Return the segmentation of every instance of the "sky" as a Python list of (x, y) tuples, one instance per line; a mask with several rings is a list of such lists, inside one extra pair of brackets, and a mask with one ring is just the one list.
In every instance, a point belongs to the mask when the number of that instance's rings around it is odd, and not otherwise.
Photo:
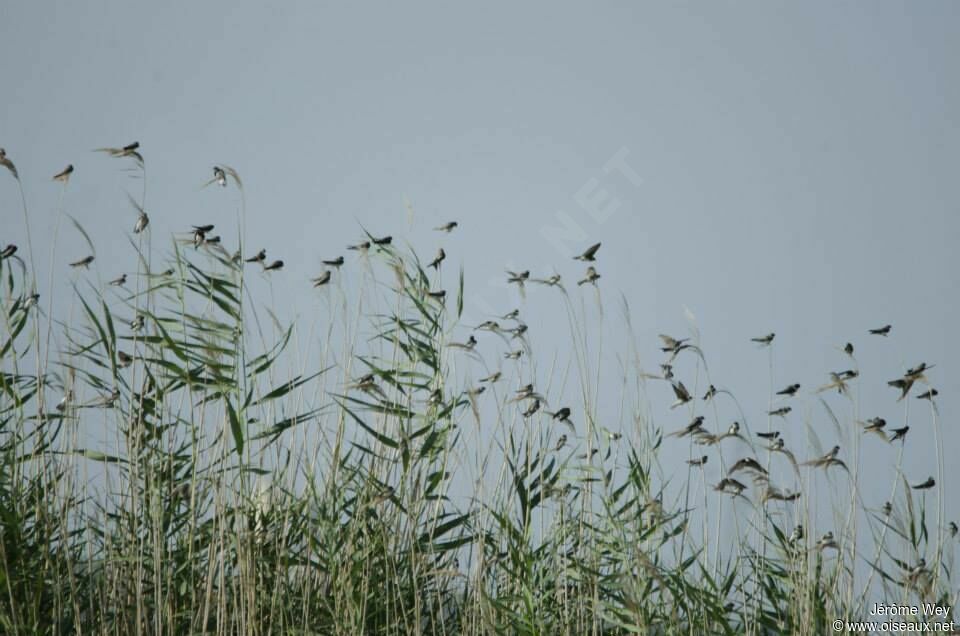
[[(813, 389), (852, 363), (839, 348), (852, 341), (862, 375), (858, 415), (903, 421), (905, 406), (885, 383), (921, 361), (932, 363), (946, 457), (960, 449), (956, 426), (960, 344), (956, 334), (960, 182), (960, 3), (877, 2), (601, 3), (304, 3), (6, 2), (0, 4), (0, 84), (3, 89), (0, 141), (22, 176), (42, 281), (62, 189), (49, 178), (70, 162), (77, 166), (63, 205), (94, 237), (102, 281), (134, 266), (126, 239), (136, 219), (122, 192), (141, 193), (116, 162), (90, 150), (137, 141), (148, 160), (147, 209), (157, 238), (201, 222), (235, 228), (237, 193), (201, 187), (217, 162), (232, 165), (245, 179), (247, 244), (287, 263), (276, 291), (290, 317), (309, 314), (308, 279), (368, 230), (412, 243), (425, 258), (442, 243), (448, 254), (445, 283), (451, 288), (460, 264), (466, 269), (468, 324), (521, 305), (536, 345), (563, 351), (569, 334), (561, 303), (544, 289), (529, 289), (526, 301), (505, 284), (505, 268), (562, 274), (573, 299), (599, 322), (604, 334), (603, 377), (616, 377), (629, 343), (618, 310), (621, 294), (627, 300), (643, 366), (658, 370), (658, 332), (686, 336), (694, 315), (714, 383), (734, 391), (755, 427), (765, 427), (770, 392), (797, 381), (804, 387), (792, 433), (801, 441), (806, 420), (828, 450), (835, 438)], [(928, 417), (915, 425), (903, 463), (908, 480), (921, 482), (930, 472), (934, 433)], [(0, 241), (26, 244), (20, 200), (13, 181), (0, 173)], [(888, 468), (897, 451), (877, 441), (862, 468), (885, 476), (864, 496), (874, 508), (889, 496)], [(595, 311), (596, 291), (573, 284), (585, 268), (570, 258), (597, 240), (603, 317)], [(54, 271), (87, 254), (80, 234), (63, 225), (57, 236)], [(663, 382), (650, 388), (660, 423), (667, 431), (685, 424), (685, 415), (665, 409), (673, 394)], [(666, 443), (667, 475), (688, 456), (687, 444)], [(748, 340), (771, 331), (777, 334), (771, 357)], [(430, 229), (451, 219), (461, 226), (447, 238)], [(867, 329), (893, 324), (891, 338), (868, 336)], [(959, 498), (947, 496), (948, 518), (960, 518)], [(849, 414), (851, 406), (830, 397), (830, 404)]]

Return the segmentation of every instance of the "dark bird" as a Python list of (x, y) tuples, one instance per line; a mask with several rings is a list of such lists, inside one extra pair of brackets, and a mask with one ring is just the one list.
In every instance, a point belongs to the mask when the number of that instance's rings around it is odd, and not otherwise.
[(204, 245), (219, 245), (221, 241), (221, 237), (218, 235), (211, 237), (204, 237), (202, 241)]
[(442, 225), (434, 228), (435, 231), (441, 231), (449, 233), (458, 226), (458, 222), (452, 221)]
[(79, 260), (68, 264), (70, 265), (68, 266), (76, 268), (79, 267), (89, 268), (89, 265), (94, 261), (95, 257), (91, 255)]
[(515, 350), (517, 351), (508, 352), (504, 353), (504, 358), (507, 359), (514, 359), (514, 360), (518, 359), (522, 356), (523, 350)]
[(520, 337), (521, 339), (528, 329), (528, 325), (521, 323), (516, 327), (508, 332), (512, 333), (512, 338), (517, 338)]
[(529, 269), (519, 273), (507, 270), (508, 276), (508, 283), (516, 283), (522, 287), (524, 282), (530, 277)]
[(601, 276), (596, 270), (593, 266), (589, 266), (585, 274), (584, 278), (578, 281), (578, 286), (582, 285), (586, 283), (596, 284), (596, 282)]
[(763, 346), (767, 346), (771, 344), (775, 337), (775, 333), (772, 332), (764, 336), (751, 338), (752, 342), (758, 343)]
[(490, 320), (487, 320), (482, 323), (473, 329), (478, 330), (484, 330), (488, 331), (497, 332), (501, 330), (501, 328), (498, 322)]
[(571, 414), (571, 409), (567, 407), (563, 407), (552, 413), (547, 412), (553, 419), (561, 421), (567, 421)]
[(847, 342), (844, 347), (843, 349), (845, 353), (849, 356), (853, 357), (854, 351), (854, 347), (851, 342)]
[(436, 256), (427, 266), (435, 269), (439, 269), (439, 267), (442, 262), (446, 257), (444, 250), (440, 248)]
[(118, 365), (122, 368), (128, 367), (133, 361), (133, 357), (126, 353), (122, 351), (117, 352)]
[(768, 473), (754, 458), (743, 458), (738, 461), (728, 470), (728, 474), (732, 474), (741, 470), (747, 470), (756, 472), (765, 475)]
[(371, 243), (369, 241), (366, 241), (353, 245), (346, 246), (348, 250), (367, 251), (371, 247)]
[(137, 151), (140, 144), (136, 141), (120, 148), (112, 148), (108, 147), (104, 148), (99, 148), (94, 151), (99, 152), (105, 152), (116, 158), (132, 156), (142, 163), (144, 158)]
[(687, 460), (686, 463), (691, 466), (701, 466), (705, 465), (708, 461), (709, 458), (706, 454), (701, 457)]
[(458, 343), (454, 342), (449, 344), (450, 347), (463, 349), (468, 351), (473, 350), (478, 342), (475, 337), (471, 334), (468, 339), (465, 343)]
[(143, 315), (137, 314), (134, 319), (130, 323), (130, 329), (136, 332), (142, 330), (145, 324), (145, 320)]
[(125, 273), (119, 277), (113, 280), (109, 281), (109, 284), (113, 286), (122, 286), (127, 282), (127, 277)]
[(445, 290), (440, 290), (438, 291), (427, 291), (427, 295), (432, 298), (438, 300), (442, 302), (445, 300), (446, 292)]
[(28, 310), (37, 305), (40, 297), (39, 293), (34, 292), (27, 296), (22, 308), (24, 311), (28, 311)]
[(924, 372), (934, 367), (934, 365), (927, 365), (925, 362), (921, 362), (918, 366), (908, 369), (905, 374), (905, 377), (915, 380), (922, 379)]
[(319, 287), (327, 284), (331, 279), (331, 271), (328, 270), (323, 272), (320, 276), (311, 279), (314, 287)]
[(523, 417), (528, 418), (532, 416), (540, 407), (540, 399), (534, 399), (530, 406), (523, 412)]
[(771, 440), (779, 438), (781, 432), (777, 431), (773, 431), (769, 432), (760, 432), (755, 434), (761, 438)]
[(709, 386), (707, 391), (702, 398), (704, 401), (708, 401), (714, 397), (717, 393), (717, 389), (711, 384)]
[(500, 317), (501, 319), (508, 320), (516, 320), (519, 316), (519, 309), (515, 309), (510, 312)]
[(819, 539), (816, 545), (816, 550), (823, 550), (829, 548), (835, 549), (839, 549), (839, 547), (835, 540), (832, 532), (827, 532)]
[(685, 427), (670, 434), (669, 436), (682, 437), (696, 433), (698, 431), (702, 430), (703, 426), (704, 418), (703, 416), (697, 416)]
[(9, 170), (13, 176), (17, 179), (19, 179), (18, 173), (15, 166), (11, 160), (7, 157), (6, 152), (4, 148), (0, 148), (0, 164)]
[(840, 461), (836, 459), (841, 448), (837, 445), (832, 448), (830, 452), (821, 457), (805, 462), (801, 465), (806, 465), (815, 467), (830, 466)]
[(932, 400), (932, 398), (937, 396), (939, 393), (936, 388), (932, 388), (927, 391), (921, 394), (916, 396), (918, 400), (919, 399), (923, 399)]
[(863, 432), (874, 432), (882, 436), (883, 436), (883, 430), (887, 424), (885, 418), (876, 417), (866, 420)]
[(950, 521), (947, 528), (951, 536), (952, 537), (956, 537), (960, 531), (960, 526), (959, 528), (956, 522)]
[(721, 480), (714, 488), (714, 490), (728, 494), (731, 494), (735, 496), (740, 495), (747, 488), (744, 484), (735, 479), (727, 477)]
[(227, 181), (225, 172), (222, 168), (218, 166), (214, 166), (212, 170), (213, 170), (213, 178), (204, 185), (209, 185), (213, 183), (216, 183), (222, 187), (227, 187)]
[(212, 231), (216, 227), (212, 224), (203, 225), (197, 226), (196, 225), (192, 226), (194, 233), (206, 234)]
[(901, 394), (897, 401), (903, 400), (908, 394), (914, 383), (914, 379), (906, 377), (904, 378), (896, 379), (888, 382), (888, 385), (901, 390)]
[(793, 410), (790, 406), (786, 406), (772, 411), (768, 411), (768, 415), (773, 416), (777, 416), (784, 417)]
[(795, 395), (800, 388), (801, 385), (797, 383), (788, 386), (782, 390), (776, 393), (778, 395), (791, 397)]
[(671, 406), (671, 409), (675, 408), (692, 400), (692, 397), (682, 382), (679, 381), (671, 385), (677, 399)]
[(384, 245), (388, 245), (392, 243), (392, 236), (388, 236), (390, 235), (380, 238), (371, 238), (373, 244), (380, 246)]
[(585, 252), (580, 255), (574, 257), (574, 260), (587, 261), (591, 262), (595, 261), (595, 255), (602, 245), (599, 242), (589, 247)]
[(53, 176), (53, 180), (58, 181), (65, 183), (69, 180), (70, 176), (74, 170), (73, 164), (69, 164), (65, 169)]
[(932, 476), (920, 484), (911, 485), (912, 489), (920, 490), (933, 488), (936, 483)]
[(889, 516), (892, 512), (893, 508), (892, 504), (888, 501), (884, 503), (882, 507), (882, 511), (885, 516)]
[(905, 426), (901, 428), (891, 429), (892, 434), (889, 439), (891, 443), (895, 441), (904, 439), (910, 428), (909, 426)]
[(869, 333), (873, 335), (888, 336), (893, 326), (888, 324), (884, 326), (879, 328), (869, 330)]
[(149, 223), (149, 217), (144, 211), (140, 211), (138, 219), (134, 227), (133, 231), (135, 234), (139, 234), (145, 230)]
[(257, 254), (244, 260), (249, 263), (261, 263), (265, 261), (266, 255), (266, 249), (261, 249)]
[(268, 265), (264, 265), (263, 271), (277, 271), (283, 268), (284, 264), (284, 260), (276, 260)]
[(0, 253), (0, 261), (14, 255), (17, 251), (18, 247), (14, 244), (8, 244)]
[(344, 256), (339, 256), (338, 258), (331, 260), (322, 260), (322, 264), (333, 267), (338, 267), (338, 268), (344, 264)]
[(794, 544), (804, 538), (804, 529), (803, 525), (799, 524), (794, 528), (788, 540), (790, 544)]
[(478, 381), (483, 382), (494, 383), (501, 378), (502, 374), (500, 371), (497, 371)]
[(557, 441), (557, 443), (555, 447), (555, 451), (560, 451), (565, 445), (567, 441), (567, 437), (566, 434), (561, 434)]

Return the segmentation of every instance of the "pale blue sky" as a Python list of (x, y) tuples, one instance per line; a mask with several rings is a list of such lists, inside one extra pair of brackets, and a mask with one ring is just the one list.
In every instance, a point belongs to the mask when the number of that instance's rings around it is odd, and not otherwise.
[[(231, 227), (236, 199), (218, 189), (198, 190), (215, 162), (231, 164), (244, 176), (248, 201), (248, 242), (285, 261), (291, 313), (310, 311), (307, 278), (361, 235), (358, 224), (411, 241), (427, 258), (441, 241), (429, 228), (454, 218), (462, 227), (446, 240), (448, 289), (460, 262), (466, 266), (470, 315), (480, 318), (486, 305), (503, 312), (521, 303), (513, 291), (489, 284), (509, 264), (545, 275), (554, 265), (569, 285), (584, 269), (542, 237), (561, 211), (586, 233), (570, 250), (603, 241), (598, 266), (605, 306), (607, 377), (617, 377), (618, 292), (629, 300), (645, 366), (657, 368), (656, 333), (685, 334), (684, 306), (697, 316), (714, 381), (736, 392), (755, 427), (764, 426), (769, 387), (768, 357), (751, 346), (748, 337), (776, 331), (774, 390), (794, 381), (812, 389), (849, 363), (837, 347), (853, 340), (863, 373), (862, 416), (882, 415), (895, 425), (903, 414), (886, 382), (922, 360), (934, 363), (948, 458), (960, 447), (955, 421), (960, 342), (956, 336), (960, 184), (960, 3), (932, 2), (547, 3), (397, 4), (272, 3), (267, 9), (242, 3), (6, 2), (0, 5), (0, 83), (3, 93), (0, 141), (20, 170), (30, 206), (35, 243), (52, 230), (60, 188), (49, 177), (71, 161), (76, 167), (66, 208), (97, 236), (99, 269), (105, 280), (133, 267), (125, 238), (135, 220), (121, 191), (137, 191), (117, 165), (89, 149), (140, 140), (148, 164), (148, 209), (156, 237), (205, 221)], [(567, 335), (560, 303), (544, 290), (533, 289), (523, 309), (545, 358)], [(0, 174), (0, 241), (25, 244), (19, 198), (12, 181)], [(910, 480), (930, 475), (931, 428), (917, 420), (903, 461)], [(593, 178), (622, 203), (615, 215), (600, 224), (579, 206), (576, 194)], [(685, 423), (685, 415), (667, 412), (669, 388), (652, 386), (659, 421), (667, 430)], [(86, 252), (76, 233), (63, 229), (56, 271)], [(638, 186), (602, 167), (620, 150), (643, 182)], [(816, 424), (825, 419), (815, 398), (808, 396), (797, 406)], [(893, 461), (895, 450), (878, 443), (868, 449), (878, 465)], [(866, 329), (893, 323), (891, 339), (868, 337)], [(667, 452), (686, 457), (686, 444), (667, 444)], [(417, 212), (409, 229), (404, 196)], [(827, 449), (835, 439), (827, 426), (821, 436)], [(884, 480), (876, 506), (889, 494)]]

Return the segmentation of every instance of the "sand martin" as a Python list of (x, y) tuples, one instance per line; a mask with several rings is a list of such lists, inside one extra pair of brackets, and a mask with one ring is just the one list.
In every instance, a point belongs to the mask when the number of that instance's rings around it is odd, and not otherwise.
[(53, 180), (62, 182), (67, 183), (70, 177), (74, 170), (73, 164), (69, 164), (65, 169), (53, 176)]

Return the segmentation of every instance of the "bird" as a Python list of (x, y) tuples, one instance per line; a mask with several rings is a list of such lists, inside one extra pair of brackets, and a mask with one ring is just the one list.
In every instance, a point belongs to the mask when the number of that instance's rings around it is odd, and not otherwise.
[(261, 249), (258, 253), (251, 257), (245, 259), (245, 262), (250, 263), (261, 263), (265, 261), (266, 257), (266, 249)]
[(565, 445), (567, 441), (567, 434), (561, 434), (557, 441), (555, 448), (555, 452), (561, 450)]
[(822, 392), (836, 388), (839, 394), (848, 395), (848, 388), (846, 380), (853, 377), (856, 377), (857, 373), (851, 376), (845, 376), (846, 372), (838, 373), (834, 372), (830, 372), (831, 382), (822, 386), (817, 389), (817, 393)]
[(3, 260), (14, 255), (18, 251), (18, 246), (14, 244), (8, 244), (0, 253), (0, 260)]
[(492, 320), (488, 320), (473, 328), (476, 330), (484, 330), (488, 331), (497, 332), (501, 330), (501, 328), (498, 322)]
[(882, 327), (873, 329), (869, 329), (869, 333), (873, 335), (888, 336), (892, 328), (892, 325), (888, 324)]
[(83, 267), (89, 269), (89, 265), (94, 261), (95, 258), (92, 254), (79, 260), (68, 264), (69, 266), (75, 268), (79, 267)]
[(102, 394), (97, 398), (85, 405), (87, 407), (111, 407), (119, 399), (120, 395), (119, 389), (115, 389), (109, 394)]
[(445, 300), (446, 292), (445, 290), (440, 290), (438, 291), (427, 291), (427, 295), (432, 298), (438, 300), (442, 302)]
[(935, 365), (928, 365), (924, 362), (922, 362), (915, 367), (910, 368), (905, 372), (905, 377), (910, 378), (914, 380), (918, 380), (923, 378), (924, 372), (930, 369), (934, 368)]
[(836, 549), (840, 549), (834, 538), (833, 532), (826, 532), (818, 541), (816, 547), (817, 550), (823, 550), (829, 548)]
[(952, 537), (956, 537), (960, 531), (956, 522), (952, 521), (948, 523), (948, 531)]
[(937, 396), (939, 393), (936, 388), (932, 388), (927, 391), (921, 394), (916, 396), (918, 400), (919, 399), (923, 399), (932, 400), (932, 398)]
[(519, 317), (519, 309), (515, 309), (500, 317), (501, 319), (506, 320), (517, 320)]
[(348, 245), (346, 249), (351, 250), (366, 252), (371, 246), (371, 243), (368, 241), (364, 241), (354, 245)]
[(501, 378), (502, 374), (500, 371), (497, 371), (479, 380), (480, 382), (495, 383)]
[(205, 185), (209, 185), (213, 183), (216, 183), (222, 187), (226, 187), (227, 185), (226, 173), (225, 173), (224, 169), (219, 166), (213, 166), (213, 178)]
[(744, 484), (735, 479), (727, 477), (721, 480), (714, 488), (713, 490), (737, 496), (741, 495), (746, 488)]
[(122, 351), (118, 351), (117, 354), (118, 362), (118, 366), (124, 368), (130, 365), (133, 361), (133, 357), (126, 353)]
[(263, 271), (278, 271), (283, 268), (284, 264), (284, 260), (275, 260), (268, 265), (263, 265)]
[(851, 357), (853, 357), (854, 351), (854, 347), (852, 343), (848, 342), (844, 345), (843, 349), (846, 354)]
[(371, 238), (372, 243), (379, 246), (392, 244), (392, 236), (388, 235), (381, 238)]
[(690, 423), (683, 428), (671, 433), (670, 436), (678, 437), (682, 437), (693, 434), (702, 429), (704, 421), (704, 416), (696, 416)]
[(39, 293), (33, 292), (27, 296), (22, 307), (23, 310), (26, 311), (37, 305), (40, 297)]
[(771, 332), (771, 333), (764, 335), (765, 336), (751, 338), (751, 341), (759, 344), (762, 346), (767, 346), (771, 344), (775, 337), (775, 333)]
[(910, 428), (909, 426), (903, 426), (905, 427), (892, 429), (891, 428), (892, 434), (889, 439), (891, 443), (898, 440), (903, 440), (908, 432)]
[(504, 359), (511, 359), (515, 360), (521, 358), (523, 351), (521, 350), (515, 350), (517, 351), (508, 352), (504, 353)]
[(792, 544), (796, 543), (804, 538), (804, 529), (802, 524), (798, 524), (793, 530), (788, 540)]
[(889, 381), (888, 385), (892, 387), (900, 389), (901, 393), (897, 401), (903, 400), (908, 394), (914, 383), (914, 379), (906, 377)]
[(757, 436), (764, 439), (772, 440), (776, 439), (780, 437), (780, 431), (772, 431), (770, 432), (760, 432), (756, 433)]
[(480, 386), (480, 387), (469, 389), (466, 392), (469, 398), (474, 398), (484, 393), (487, 387), (485, 386)]
[(141, 330), (145, 324), (145, 320), (143, 315), (137, 314), (134, 319), (130, 323), (130, 327), (134, 332)]
[(466, 343), (458, 343), (454, 342), (449, 344), (450, 347), (459, 348), (470, 351), (473, 350), (477, 343), (478, 342), (475, 337), (471, 334), (468, 339)]
[(844, 463), (840, 460), (836, 459), (841, 447), (837, 445), (832, 448), (830, 452), (821, 457), (811, 460), (805, 462), (800, 465), (816, 467), (826, 467)]
[(344, 263), (344, 257), (340, 256), (335, 259), (329, 260), (321, 260), (322, 264), (333, 267), (337, 267), (337, 268), (341, 267)]
[(669, 408), (673, 409), (686, 403), (692, 400), (692, 397), (682, 382), (679, 381), (671, 385), (677, 399)]
[(195, 248), (204, 243), (206, 239), (206, 235), (213, 230), (215, 226), (212, 224), (205, 224), (207, 225), (193, 226), (193, 241)]
[(149, 217), (144, 211), (140, 211), (139, 216), (133, 230), (134, 234), (139, 234), (145, 230), (149, 223)]
[(73, 172), (74, 168), (72, 164), (70, 164), (60, 172), (53, 176), (52, 180), (59, 181), (65, 183), (69, 181), (70, 176)]
[(9, 170), (14, 177), (19, 180), (18, 173), (15, 166), (11, 160), (7, 157), (6, 152), (4, 148), (0, 148), (0, 164)]
[(706, 455), (704, 455), (699, 458), (695, 458), (687, 460), (686, 459), (686, 463), (691, 466), (701, 466), (705, 465), (708, 461), (709, 457)]
[(793, 397), (801, 387), (800, 383), (796, 383), (788, 386), (782, 390), (775, 393), (782, 396)]
[(681, 339), (677, 339), (665, 334), (658, 334), (658, 336), (661, 340), (663, 344), (661, 351), (674, 354), (678, 353), (682, 350), (692, 346), (687, 344), (689, 338)]
[(883, 437), (883, 430), (886, 425), (886, 421), (884, 418), (875, 417), (864, 421), (864, 433), (873, 432)]
[(445, 251), (440, 247), (436, 256), (427, 266), (435, 269), (439, 269), (441, 263), (446, 257)]
[(520, 323), (516, 328), (507, 331), (513, 335), (511, 339), (516, 338), (522, 338), (524, 333), (528, 330), (528, 325), (524, 324), (525, 323)]
[(600, 242), (590, 246), (590, 247), (580, 255), (574, 257), (574, 260), (584, 261), (587, 262), (587, 261), (591, 262), (595, 261), (595, 256), (597, 252), (601, 246)]
[(536, 278), (530, 279), (532, 282), (549, 286), (560, 286), (561, 276), (560, 274), (554, 274), (549, 277), (544, 279)]
[(310, 279), (314, 287), (319, 287), (329, 283), (332, 274), (330, 270), (324, 271), (320, 276)]
[(717, 390), (714, 385), (710, 384), (707, 390), (702, 399), (705, 401), (709, 401), (712, 398), (717, 394)]
[(113, 280), (109, 281), (109, 284), (113, 286), (122, 286), (127, 282), (127, 277), (125, 273), (119, 277)]
[(217, 245), (221, 242), (221, 238), (218, 234), (217, 236), (207, 237), (203, 237), (202, 244), (207, 245)]
[(924, 482), (917, 484), (911, 486), (912, 489), (919, 490), (929, 489), (934, 487), (936, 483), (932, 476), (927, 478)]
[(516, 283), (522, 288), (524, 283), (530, 276), (530, 271), (526, 270), (521, 272), (514, 272), (507, 269), (508, 277), (508, 283)]
[(728, 471), (728, 474), (732, 474), (740, 470), (747, 470), (756, 472), (766, 476), (767, 472), (754, 458), (742, 458), (735, 463)]
[(545, 412), (549, 415), (555, 420), (564, 421), (568, 420), (571, 414), (571, 409), (567, 407), (563, 407), (554, 412)]
[(584, 278), (578, 281), (578, 286), (582, 285), (586, 283), (590, 283), (596, 285), (596, 282), (601, 276), (596, 270), (593, 266), (589, 266), (586, 271)]
[(523, 417), (527, 418), (531, 417), (540, 407), (540, 400), (535, 398), (533, 402), (523, 413)]
[(884, 503), (882, 507), (882, 511), (885, 516), (889, 516), (892, 512), (893, 508), (891, 503), (888, 501)]
[(136, 151), (139, 147), (139, 142), (135, 141), (120, 148), (116, 148), (108, 147), (95, 149), (96, 152), (105, 152), (116, 158), (131, 156), (135, 157), (138, 161), (143, 162), (143, 157)]
[(458, 222), (454, 221), (451, 221), (440, 226), (433, 228), (436, 231), (440, 231), (444, 232), (449, 233), (458, 226)]
[(768, 415), (773, 416), (777, 416), (784, 417), (793, 410), (790, 406), (786, 406), (770, 411), (768, 411)]

